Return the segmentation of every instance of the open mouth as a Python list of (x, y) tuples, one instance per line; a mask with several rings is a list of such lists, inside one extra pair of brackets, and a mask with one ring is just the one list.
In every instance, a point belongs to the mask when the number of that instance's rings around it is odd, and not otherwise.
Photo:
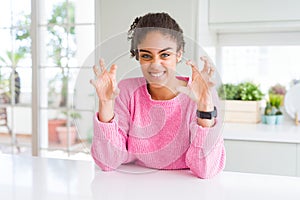
[(150, 75), (155, 78), (158, 78), (162, 76), (167, 72), (164, 71), (162, 72), (149, 72)]

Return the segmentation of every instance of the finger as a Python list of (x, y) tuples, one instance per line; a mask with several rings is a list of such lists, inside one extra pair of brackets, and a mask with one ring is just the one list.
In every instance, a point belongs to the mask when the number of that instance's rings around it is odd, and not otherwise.
[(90, 80), (90, 84), (92, 84), (96, 89), (96, 85), (97, 85), (95, 80), (93, 79)]
[(209, 77), (212, 77), (214, 74), (216, 69), (214, 68), (216, 67), (211, 67), (209, 73)]
[(197, 64), (195, 64), (190, 60), (189, 60), (185, 63), (190, 66), (191, 66), (192, 70), (192, 80), (194, 80), (196, 76), (201, 72), (198, 71), (198, 67), (195, 65)]
[(202, 70), (202, 72), (204, 72), (209, 73), (210, 69), (210, 64), (207, 57), (205, 56), (201, 56), (200, 59), (201, 60), (204, 62), (204, 66)]
[(186, 64), (192, 67), (193, 70), (193, 68), (197, 69), (197, 67), (195, 63), (191, 60), (187, 60)]
[(115, 64), (113, 64), (110, 69), (109, 73), (114, 76), (116, 75), (117, 67), (117, 65)]
[(99, 72), (100, 69), (95, 65), (94, 64), (93, 69), (95, 76), (97, 76), (97, 78), (100, 74), (100, 70)]
[(99, 62), (100, 66), (100, 68), (102, 72), (105, 71), (105, 63), (103, 58), (101, 58)]

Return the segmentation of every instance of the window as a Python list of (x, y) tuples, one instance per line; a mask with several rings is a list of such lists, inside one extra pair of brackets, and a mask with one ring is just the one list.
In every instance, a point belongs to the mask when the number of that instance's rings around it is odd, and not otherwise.
[[(0, 113), (0, 153), (14, 153), (31, 154), (31, 149), (39, 149), (42, 156), (60, 157), (69, 158), (75, 155), (79, 156), (89, 151), (89, 143), (92, 132), (92, 123), (81, 122), (82, 119), (91, 118), (94, 112), (94, 108), (88, 107), (76, 107), (73, 103), (73, 97), (75, 93), (75, 87), (79, 73), (85, 73), (90, 70), (91, 66), (84, 62), (87, 57), (91, 57), (95, 48), (95, 0), (68, 0), (40, 1), (26, 0), (21, 3), (17, 0), (6, 0), (1, 3), (0, 12), (1, 12), (0, 29)], [(39, 117), (38, 129), (31, 127), (35, 118), (31, 116), (36, 110)], [(39, 82), (35, 84), (40, 92), (33, 91), (33, 82), (36, 78)], [(39, 94), (39, 104), (35, 105), (31, 102), (36, 99), (37, 94)], [(29, 31), (33, 22), (33, 32), (38, 34), (32, 37)], [(37, 143), (31, 141), (32, 136), (38, 138)], [(74, 128), (74, 119), (81, 125)], [(38, 46), (31, 47), (31, 39)], [(37, 66), (32, 62), (38, 60)], [(39, 12), (39, 16), (34, 15)]]
[(43, 0), (40, 5), (40, 13), (45, 13), (40, 16), (39, 27), (39, 37), (40, 61), (39, 65), (40, 77), (40, 122), (41, 126), (40, 147), (43, 156), (68, 157), (86, 152), (89, 153), (88, 140), (92, 133), (91, 130), (92, 123), (79, 126), (74, 125), (82, 124), (87, 122), (81, 120), (91, 116), (94, 111), (86, 108), (80, 109), (74, 107), (73, 99), (78, 73), (86, 70), (90, 70), (89, 66), (81, 66), (84, 61), (95, 48), (95, 27), (94, 0), (85, 1), (73, 0), (67, 0), (49, 1)]
[(21, 5), (17, 0), (10, 1), (6, 0), (1, 2), (0, 13), (1, 11), (0, 30), (0, 113), (0, 153), (31, 153), (31, 119), (31, 89), (32, 85), (31, 78), (32, 71), (31, 60), (31, 55), (30, 51), (31, 47), (31, 40), (29, 32), (30, 28), (30, 22), (31, 4), (30, 0), (23, 1)]
[(247, 80), (260, 84), (262, 90), (267, 92), (270, 87), (271, 86), (279, 83), (286, 86), (288, 88), (292, 80), (300, 78), (300, 61), (298, 57), (300, 50), (300, 46), (286, 46), (280, 45), (282, 46), (225, 46), (221, 47), (222, 63), (222, 78), (223, 82), (228, 83), (238, 83)]
[(269, 87), (278, 83), (283, 85), (288, 89), (291, 83), (295, 79), (300, 79), (300, 61), (298, 58), (298, 53), (300, 49), (300, 32), (287, 32), (278, 32), (228, 33), (220, 33), (218, 36), (219, 55), (217, 56), (221, 70), (222, 81), (225, 83), (236, 83), (244, 81), (252, 81), (260, 85), (261, 89), (266, 93), (268, 91)]

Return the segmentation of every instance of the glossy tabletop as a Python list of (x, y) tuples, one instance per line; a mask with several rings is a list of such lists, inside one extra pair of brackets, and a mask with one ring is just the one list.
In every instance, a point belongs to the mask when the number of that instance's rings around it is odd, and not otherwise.
[(223, 172), (214, 178), (207, 180), (200, 179), (193, 176), (189, 170), (153, 170), (132, 165), (125, 165), (120, 167), (117, 171), (109, 172), (102, 172), (91, 161), (78, 161), (36, 157), (14, 156), (0, 154), (0, 200), (27, 200), (32, 199), (36, 200), (51, 199), (77, 200), (103, 199), (107, 200), (114, 199), (128, 199), (132, 200), (137, 199), (171, 199), (224, 200), (249, 200), (259, 199), (270, 200), (300, 200), (300, 178), (294, 177), (275, 176), (228, 172)]

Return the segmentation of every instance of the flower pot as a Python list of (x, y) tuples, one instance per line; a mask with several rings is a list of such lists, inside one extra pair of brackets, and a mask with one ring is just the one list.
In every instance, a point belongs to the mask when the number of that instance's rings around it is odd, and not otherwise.
[(48, 142), (51, 143), (59, 143), (59, 139), (56, 131), (56, 128), (60, 126), (64, 126), (66, 124), (66, 120), (64, 119), (51, 119), (53, 120), (48, 120)]
[[(76, 127), (74, 126), (68, 127), (70, 128), (63, 126), (59, 126), (61, 127), (57, 127), (56, 129), (58, 137), (59, 143), (64, 146), (67, 146), (68, 142), (68, 136), (70, 140), (70, 145), (72, 145), (76, 143), (77, 135)], [(69, 137), (68, 135), (69, 133)]]
[(261, 118), (263, 124), (266, 124), (266, 116), (264, 115), (262, 115)]
[(283, 120), (283, 115), (276, 115), (276, 124), (282, 124)]
[(273, 125), (277, 124), (276, 123), (276, 116), (274, 115), (268, 115), (270, 116), (265, 115), (266, 124)]
[[(259, 123), (261, 120), (261, 101), (252, 101), (232, 100), (222, 100), (220, 103), (226, 107), (220, 109), (223, 111), (221, 112), (225, 112), (225, 116), (224, 120), (225, 122), (244, 123)], [(226, 109), (224, 110), (221, 109)]]

